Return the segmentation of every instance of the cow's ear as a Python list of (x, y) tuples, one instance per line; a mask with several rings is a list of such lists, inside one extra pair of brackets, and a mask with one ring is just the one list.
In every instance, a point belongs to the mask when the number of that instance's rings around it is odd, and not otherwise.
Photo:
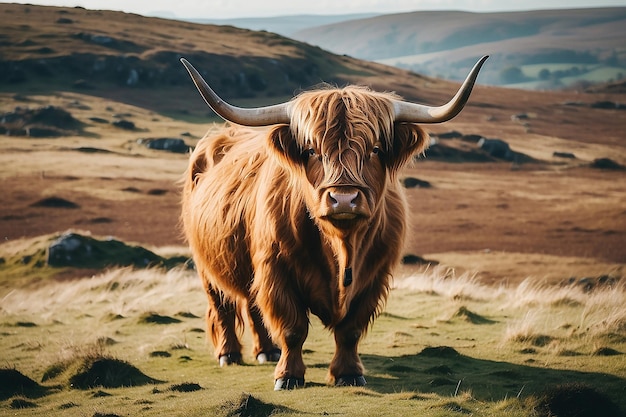
[(294, 138), (288, 125), (278, 125), (271, 130), (268, 136), (268, 146), (270, 150), (278, 159), (283, 165), (294, 167), (301, 167), (302, 163), (302, 153), (299, 146)]
[(388, 156), (387, 161), (387, 166), (391, 172), (396, 172), (409, 162), (414, 155), (424, 151), (427, 146), (428, 135), (422, 129), (419, 125), (408, 123), (396, 123), (394, 127), (394, 135), (391, 141), (390, 148), (387, 152)]

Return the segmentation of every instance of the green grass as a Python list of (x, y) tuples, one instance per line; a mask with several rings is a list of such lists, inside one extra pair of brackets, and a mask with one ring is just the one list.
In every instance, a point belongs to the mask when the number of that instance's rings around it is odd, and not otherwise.
[[(565, 383), (576, 383), (602, 393), (626, 410), (622, 392), (626, 376), (626, 354), (604, 356), (599, 347), (626, 353), (626, 319), (624, 286), (586, 294), (576, 288), (555, 288), (524, 284), (512, 289), (484, 287), (467, 277), (449, 278), (437, 271), (398, 280), (398, 288), (393, 290), (385, 312), (376, 322), (359, 349), (367, 371), (368, 386), (361, 388), (338, 388), (326, 386), (326, 371), (334, 348), (331, 335), (313, 317), (311, 332), (304, 347), (307, 369), (307, 388), (291, 392), (273, 392), (273, 365), (254, 365), (248, 350), (243, 353), (246, 365), (220, 368), (205, 340), (203, 315), (205, 302), (199, 281), (192, 272), (119, 269), (88, 279), (44, 285), (34, 289), (17, 289), (4, 296), (0, 316), (0, 351), (6, 367), (13, 368), (42, 385), (45, 395), (15, 395), (0, 402), (0, 414), (10, 411), (15, 415), (64, 415), (68, 410), (81, 415), (105, 414), (130, 415), (268, 415), (272, 412), (288, 415), (438, 416), (459, 415), (491, 416), (531, 416), (547, 389)], [(72, 377), (87, 368), (85, 359), (112, 358), (136, 368), (149, 379), (161, 381), (121, 388), (94, 387), (80, 390), (71, 385)], [(17, 398), (36, 404), (35, 408), (10, 409)], [(146, 317), (176, 318), (173, 320), (146, 320)], [(250, 347), (247, 333), (243, 337)]]

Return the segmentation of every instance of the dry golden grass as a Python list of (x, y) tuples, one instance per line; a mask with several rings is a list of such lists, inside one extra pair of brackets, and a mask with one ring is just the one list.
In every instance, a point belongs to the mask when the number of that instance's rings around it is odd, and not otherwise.
[[(624, 327), (625, 292), (622, 284), (585, 293), (577, 287), (558, 287), (525, 283), (507, 288), (483, 285), (467, 274), (458, 276), (442, 268), (398, 278), (385, 311), (360, 346), (369, 384), (363, 389), (338, 389), (324, 386), (326, 368), (332, 352), (332, 338), (315, 319), (305, 346), (308, 388), (291, 393), (273, 393), (271, 384), (272, 366), (248, 365), (219, 369), (202, 331), (205, 300), (199, 281), (193, 272), (181, 270), (170, 271), (118, 269), (75, 281), (43, 284), (38, 288), (16, 289), (3, 297), (0, 313), (0, 351), (8, 364), (36, 381), (47, 375), (42, 385), (58, 387), (46, 396), (30, 399), (38, 406), (17, 415), (64, 415), (62, 404), (74, 403), (77, 413), (90, 409), (122, 415), (193, 415), (202, 411), (224, 415), (241, 406), (240, 396), (246, 394), (248, 403), (280, 410), (287, 415), (330, 412), (338, 415), (415, 414), (432, 416), (455, 412), (489, 416), (532, 416), (534, 405), (545, 390), (560, 382), (579, 383), (607, 395), (611, 402), (623, 405), (620, 394), (626, 374), (626, 331)], [(74, 375), (97, 375), (93, 363), (119, 367), (124, 374), (137, 372), (159, 381), (147, 386), (121, 388), (101, 387), (86, 391), (71, 389), (69, 382)], [(148, 316), (164, 318), (147, 325), (143, 319)], [(110, 396), (90, 398), (91, 393), (104, 392)], [(162, 395), (175, 389), (186, 390), (176, 395)], [(246, 332), (244, 342), (249, 348), (251, 339)], [(244, 360), (254, 362), (245, 350)]]

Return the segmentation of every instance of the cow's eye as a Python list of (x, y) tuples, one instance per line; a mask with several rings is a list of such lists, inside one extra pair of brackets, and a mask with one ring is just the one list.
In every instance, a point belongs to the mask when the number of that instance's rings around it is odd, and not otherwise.
[(302, 154), (304, 159), (307, 160), (311, 157), (315, 156), (316, 154), (315, 150), (312, 148), (308, 148), (304, 150)]
[(382, 151), (380, 147), (378, 146), (374, 146), (372, 149), (371, 153), (370, 158), (374, 158), (375, 156), (379, 158), (382, 156)]

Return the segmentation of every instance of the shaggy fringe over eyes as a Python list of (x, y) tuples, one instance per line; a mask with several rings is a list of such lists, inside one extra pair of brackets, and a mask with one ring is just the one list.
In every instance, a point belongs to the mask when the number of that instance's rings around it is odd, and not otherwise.
[[(340, 160), (340, 169), (328, 170), (324, 183), (335, 183), (341, 174), (361, 175), (364, 159), (379, 140), (385, 149), (392, 148), (394, 120), (392, 100), (399, 98), (395, 94), (374, 92), (364, 86), (349, 86), (342, 89), (322, 90), (302, 93), (294, 99), (291, 128), (294, 138), (302, 151), (310, 145), (327, 160)], [(362, 178), (349, 178), (357, 182), (364, 182)], [(337, 141), (336, 138), (346, 138), (347, 141)]]

